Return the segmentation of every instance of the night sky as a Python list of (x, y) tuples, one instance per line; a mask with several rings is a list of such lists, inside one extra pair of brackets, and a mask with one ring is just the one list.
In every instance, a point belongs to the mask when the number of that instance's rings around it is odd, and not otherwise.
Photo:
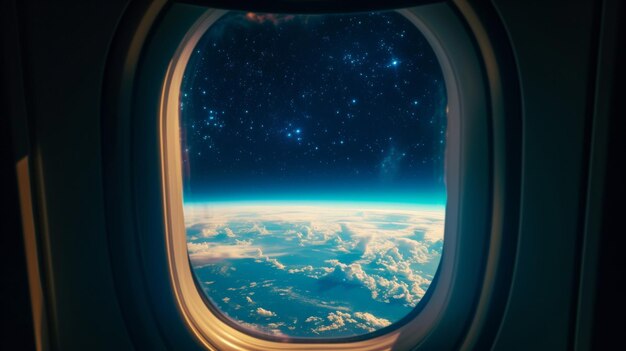
[(184, 193), (186, 201), (287, 199), (308, 200), (341, 200), (417, 202), (435, 199), (445, 201), (444, 168), (447, 99), (441, 68), (430, 46), (415, 26), (397, 12), (339, 15), (276, 15), (230, 12), (210, 27), (197, 45), (186, 69), (181, 89), (181, 131), (183, 155)]

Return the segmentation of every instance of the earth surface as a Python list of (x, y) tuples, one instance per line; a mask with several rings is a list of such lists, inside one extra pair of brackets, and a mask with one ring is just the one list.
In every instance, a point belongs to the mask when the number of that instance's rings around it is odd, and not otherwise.
[(442, 255), (445, 206), (416, 206), (379, 203), (274, 203), (202, 203), (186, 204), (184, 208), (189, 257), (197, 282), (211, 303), (227, 317), (244, 328), (272, 335), (302, 338), (331, 338), (363, 335), (393, 324), (411, 312), (422, 298), (432, 281)]

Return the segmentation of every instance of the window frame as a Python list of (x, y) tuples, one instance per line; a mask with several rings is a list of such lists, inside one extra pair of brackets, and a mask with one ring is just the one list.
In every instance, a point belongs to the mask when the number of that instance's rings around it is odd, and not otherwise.
[[(180, 137), (180, 115), (181, 87), (184, 73), (191, 55), (202, 37), (211, 26), (229, 11), (209, 8), (191, 27), (175, 53), (166, 75), (161, 98), (161, 137), (163, 168), (163, 190), (166, 197), (164, 210), (166, 222), (168, 250), (173, 284), (175, 286), (179, 305), (192, 323), (192, 328), (205, 340), (211, 340), (224, 346), (227, 342), (216, 342), (232, 336), (241, 344), (237, 347), (254, 346), (261, 350), (277, 349), (287, 341), (291, 343), (308, 344), (307, 348), (314, 350), (328, 349), (327, 343), (354, 344), (341, 348), (348, 350), (360, 350), (364, 346), (360, 341), (367, 340), (370, 345), (377, 344), (381, 350), (389, 347), (399, 335), (401, 328), (408, 322), (428, 325), (432, 323), (435, 315), (431, 312), (420, 314), (432, 293), (427, 296), (405, 317), (385, 328), (353, 337), (314, 338), (281, 337), (245, 329), (229, 319), (205, 297), (194, 275), (188, 257), (186, 231), (184, 226), (182, 164), (182, 153)], [(444, 72), (447, 93), (452, 96), (452, 108), (448, 115), (448, 133), (458, 136), (458, 96), (450, 65), (446, 61), (445, 53), (438, 47), (437, 57)], [(404, 9), (396, 11), (412, 23), (420, 32), (427, 30), (411, 10)], [(457, 159), (446, 156), (446, 168), (453, 171), (458, 169)], [(451, 149), (452, 155), (459, 155), (457, 138), (446, 150)], [(446, 215), (456, 216), (457, 211), (455, 206), (448, 210), (449, 204), (446, 204)], [(427, 290), (432, 292), (436, 284), (441, 278), (436, 278)], [(452, 250), (453, 239), (445, 239), (444, 243), (452, 241), (447, 250)], [(448, 202), (459, 203), (455, 198), (449, 198)], [(458, 182), (456, 178), (447, 181)], [(437, 276), (442, 274), (438, 269)], [(321, 344), (315, 346), (309, 344)]]
[[(178, 119), (163, 116), (178, 110), (178, 101), (170, 92), (179, 91), (172, 79), (176, 64), (170, 63), (193, 26), (206, 20), (206, 10), (194, 6), (160, 1), (138, 10), (128, 20), (134, 23), (123, 43), (110, 54), (110, 71), (116, 78), (108, 81), (103, 98), (113, 106), (103, 112), (103, 142), (111, 141), (115, 146), (103, 156), (109, 166), (105, 182), (111, 256), (121, 305), (128, 307), (125, 316), (134, 339), (142, 345), (169, 345), (193, 349), (215, 349), (234, 348), (254, 350), (307, 349), (407, 349), (416, 347), (446, 349), (471, 344), (480, 334), (480, 320), (489, 313), (480, 306), (499, 283), (494, 275), (503, 260), (502, 217), (517, 205), (516, 192), (505, 199), (502, 190), (505, 175), (515, 171), (518, 155), (508, 145), (518, 139), (510, 138), (511, 128), (493, 128), (496, 122), (507, 125), (518, 121), (504, 122), (502, 85), (497, 61), (489, 61), (493, 48), (473, 8), (463, 1), (426, 5), (402, 11), (425, 36), (435, 51), (444, 72), (449, 110), (446, 165), (448, 194), (443, 254), (438, 272), (419, 311), (415, 309), (398, 328), (386, 328), (358, 340), (343, 338), (331, 342), (314, 339), (306, 342), (286, 343), (257, 337), (228, 326), (217, 318), (205, 324), (199, 311), (214, 316), (193, 282), (193, 275), (188, 261), (182, 207), (182, 184), (179, 165), (180, 145), (177, 141)], [(508, 246), (508, 261), (514, 258), (514, 248)], [(181, 275), (192, 277), (186, 280), (181, 287)], [(218, 325), (221, 331), (206, 331)], [(503, 158), (509, 161), (493, 164)], [(174, 120), (176, 125), (163, 125)]]

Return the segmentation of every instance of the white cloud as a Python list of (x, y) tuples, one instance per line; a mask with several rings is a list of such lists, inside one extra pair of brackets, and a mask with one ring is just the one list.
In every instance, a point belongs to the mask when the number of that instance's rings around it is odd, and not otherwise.
[(255, 258), (260, 259), (271, 264), (275, 267), (282, 270), (286, 268), (283, 264), (276, 259), (264, 254), (262, 250), (259, 246), (252, 245), (250, 241), (238, 241), (233, 245), (211, 243), (207, 242), (199, 243), (188, 242), (187, 246), (190, 260), (194, 268), (198, 268), (208, 264), (221, 261), (227, 259)]
[(206, 243), (187, 243), (190, 261), (194, 267), (201, 267), (208, 264), (226, 259), (241, 258), (252, 258), (256, 257), (257, 247), (250, 245), (227, 245), (210, 243), (204, 242)]
[(387, 326), (391, 324), (392, 323), (388, 320), (383, 318), (378, 318), (373, 315), (373, 314), (366, 312), (355, 312), (354, 315), (355, 317), (363, 320), (369, 324), (370, 325), (376, 328), (382, 328)]
[(313, 316), (308, 317), (305, 321), (305, 322), (309, 323), (314, 322), (319, 322), (323, 321), (323, 319), (319, 317)]
[[(301, 233), (303, 237), (311, 240), (315, 237), (322, 240), (334, 237), (342, 230), (342, 224), (347, 230), (346, 234), (354, 236), (365, 236), (380, 235), (392, 237), (411, 237), (417, 230), (424, 233), (424, 238), (429, 241), (435, 241), (443, 238), (443, 227), (445, 214), (442, 207), (419, 207), (411, 208), (406, 206), (394, 208), (388, 206), (382, 209), (373, 206), (369, 207), (360, 205), (335, 205), (331, 208), (325, 205), (311, 205), (295, 204), (287, 206), (278, 204), (261, 204), (225, 205), (224, 204), (188, 205), (184, 206), (186, 227), (202, 225), (210, 232), (232, 221), (239, 223), (243, 220), (249, 223), (248, 229), (239, 232), (254, 232), (265, 235), (273, 233), (260, 224), (260, 220), (267, 222), (293, 224), (294, 233)], [(250, 216), (242, 217), (247, 212)]]
[[(413, 271), (408, 263), (404, 262), (397, 263), (393, 266), (386, 266), (385, 272), (393, 272), (391, 280), (378, 274), (368, 274), (360, 263), (344, 264), (334, 259), (325, 261), (333, 266), (324, 278), (343, 284), (346, 283), (357, 283), (361, 284), (370, 290), (373, 299), (384, 302), (399, 301), (410, 307), (415, 306), (423, 296), (425, 292), (420, 285), (430, 283), (430, 281), (422, 277)], [(406, 281), (397, 278), (402, 276)]]
[(273, 265), (277, 268), (283, 270), (286, 268), (285, 266), (276, 259), (266, 258), (267, 262), (271, 263)]
[(243, 246), (247, 246), (252, 245), (253, 240), (241, 240), (235, 239), (235, 241), (236, 245)]
[(353, 326), (372, 332), (376, 330), (387, 326), (392, 323), (388, 320), (383, 318), (379, 318), (368, 312), (356, 312), (352, 314), (340, 311), (330, 312), (325, 319), (330, 323), (322, 324), (325, 320), (322, 318), (314, 316), (309, 317), (305, 322), (314, 323), (316, 327), (311, 329), (314, 333), (318, 334), (330, 331), (337, 330)]
[(254, 223), (250, 229), (244, 230), (245, 233), (251, 233), (263, 235), (267, 235), (271, 233), (263, 226), (258, 224), (259, 223)]
[(381, 291), (380, 299), (386, 302), (389, 302), (394, 300), (398, 301), (402, 301), (411, 306), (415, 306), (421, 297), (414, 295), (411, 291), (407, 283), (403, 281), (399, 281), (396, 279), (386, 279), (382, 277), (378, 277), (378, 282), (382, 288)]
[(257, 256), (266, 262), (267, 262), (271, 264), (275, 267), (283, 271), (286, 267), (276, 259), (263, 254), (263, 252), (261, 248), (257, 248)]
[(246, 301), (251, 304), (255, 304), (255, 302), (248, 296), (246, 296)]
[(314, 270), (313, 266), (309, 265), (303, 267), (295, 269), (289, 269), (288, 272), (293, 274), (294, 273), (308, 272), (312, 272)]
[(349, 265), (339, 262), (336, 260), (327, 260), (326, 262), (333, 264), (334, 266), (333, 270), (324, 277), (341, 283), (352, 282), (361, 283), (370, 290), (372, 294), (372, 298), (377, 298), (378, 294), (376, 287), (376, 283), (375, 279), (367, 274), (359, 263), (353, 263)]
[(313, 329), (314, 332), (319, 333), (343, 328), (347, 323), (356, 323), (356, 320), (352, 319), (351, 314), (339, 311), (334, 312), (330, 312), (327, 317), (327, 320), (332, 323), (327, 325), (323, 325)]
[(218, 234), (218, 231), (216, 227), (215, 226), (207, 225), (202, 230), (202, 236), (206, 238), (206, 237), (210, 237), (214, 236)]
[(272, 312), (273, 311), (266, 310), (260, 307), (256, 309), (256, 313), (260, 315), (265, 317), (269, 317), (276, 316), (276, 313)]
[(232, 238), (236, 236), (233, 231), (233, 230), (227, 227), (223, 229), (225, 230), (224, 231), (227, 237), (231, 237)]

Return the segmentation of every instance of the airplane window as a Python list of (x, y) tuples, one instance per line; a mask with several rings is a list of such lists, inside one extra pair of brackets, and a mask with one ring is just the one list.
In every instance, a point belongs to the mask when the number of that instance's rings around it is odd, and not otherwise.
[(445, 171), (447, 96), (441, 66), (423, 34), (403, 15), (395, 11), (357, 14), (312, 15), (261, 14), (229, 11), (209, 27), (192, 51), (182, 79), (179, 110), (184, 202), (183, 206), (189, 259), (198, 286), (208, 301), (225, 319), (245, 330), (268, 335), (295, 338), (335, 338), (361, 336), (393, 325), (415, 309), (434, 279), (442, 254), (446, 204)]

